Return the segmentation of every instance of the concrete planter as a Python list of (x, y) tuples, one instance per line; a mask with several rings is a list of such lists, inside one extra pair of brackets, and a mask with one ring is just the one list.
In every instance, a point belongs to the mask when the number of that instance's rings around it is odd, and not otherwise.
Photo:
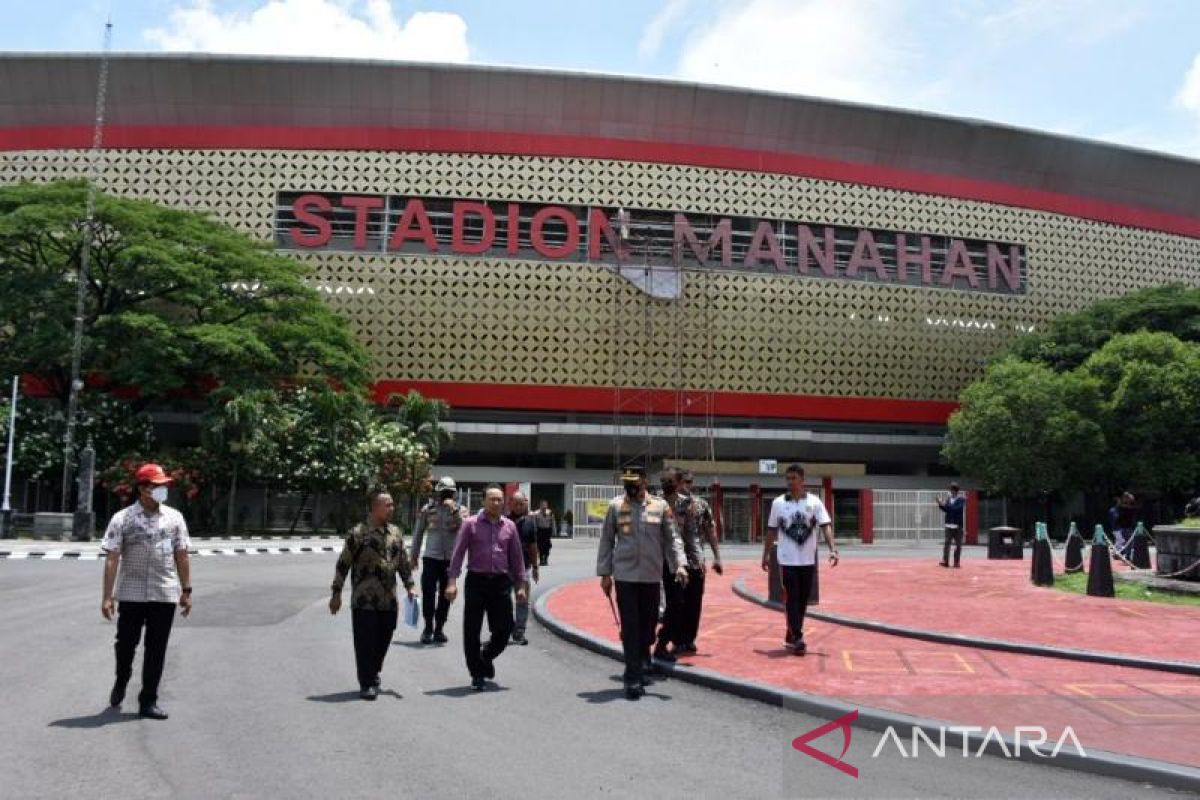
[(1157, 545), (1157, 572), (1161, 575), (1175, 573), (1192, 566), (1188, 571), (1174, 577), (1181, 580), (1200, 581), (1200, 564), (1195, 563), (1200, 560), (1200, 528), (1186, 528), (1175, 526), (1158, 526), (1154, 528), (1153, 535)]
[(39, 539), (59, 541), (71, 541), (74, 528), (74, 513), (41, 512), (34, 515), (34, 522), (33, 531), (35, 538)]

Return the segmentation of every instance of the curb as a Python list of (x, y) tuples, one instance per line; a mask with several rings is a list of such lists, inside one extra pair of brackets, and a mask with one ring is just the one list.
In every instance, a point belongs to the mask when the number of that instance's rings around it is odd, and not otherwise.
[[(1200, 663), (1159, 660), (1100, 651), (1093, 651), (948, 633), (888, 624), (809, 609), (806, 613), (806, 617), (837, 625), (919, 640), (1012, 653), (1167, 672), (1196, 676), (1200, 676)], [(747, 588), (744, 576), (733, 583), (733, 592), (743, 599), (769, 609), (782, 612), (782, 604), (772, 601)]]
[[(198, 556), (210, 556), (225, 555), (229, 556), (250, 555), (283, 555), (338, 552), (339, 548), (328, 546), (303, 546), (301, 547), (234, 547), (189, 549), (189, 555)], [(0, 550), (0, 560), (38, 560), (43, 561), (62, 560), (97, 561), (102, 559), (102, 552), (98, 551), (56, 550), (34, 551), (14, 551)]]
[[(937, 736), (948, 723), (944, 721), (922, 718), (877, 708), (857, 706), (838, 699), (781, 689), (770, 685), (736, 678), (699, 667), (680, 668), (669, 664), (659, 665), (669, 677), (749, 699), (827, 719), (837, 719), (856, 709), (860, 712), (855, 727), (881, 732), (890, 728), (919, 728), (931, 737)], [(1089, 749), (1086, 756), (1064, 750), (1052, 760), (1018, 747), (1012, 739), (1002, 736), (1005, 747), (1018, 751), (1017, 760), (1190, 791), (1200, 790), (1200, 769), (1128, 755)], [(538, 596), (533, 608), (535, 618), (560, 638), (604, 656), (621, 661), (624, 654), (618, 646), (558, 620), (547, 609), (549, 599), (569, 584), (561, 584)], [(979, 733), (963, 733), (972, 751), (1004, 757), (1006, 752), (992, 737)]]

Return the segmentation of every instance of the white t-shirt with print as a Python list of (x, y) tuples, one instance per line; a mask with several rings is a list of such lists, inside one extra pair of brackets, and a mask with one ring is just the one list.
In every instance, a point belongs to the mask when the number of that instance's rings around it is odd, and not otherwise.
[[(786, 493), (773, 499), (768, 521), (768, 527), (777, 529), (777, 557), (779, 565), (794, 566), (814, 565), (816, 558), (816, 542), (822, 525), (831, 524), (831, 519), (822, 501), (815, 494), (807, 493), (803, 499), (791, 499)], [(801, 529), (812, 525), (812, 532), (802, 545), (798, 545), (786, 532), (786, 528)]]

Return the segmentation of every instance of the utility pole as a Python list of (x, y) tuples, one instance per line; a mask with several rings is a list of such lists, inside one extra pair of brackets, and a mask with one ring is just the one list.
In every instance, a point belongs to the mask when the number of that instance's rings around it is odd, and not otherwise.
[(19, 377), (14, 375), (12, 385), (12, 393), (10, 407), (3, 501), (0, 505), (0, 538), (10, 538), (12, 529), (11, 488), (11, 481), (14, 456), (14, 437), (17, 413), (17, 404), (19, 381)]
[(112, 28), (111, 17), (105, 27), (97, 91), (96, 110), (87, 182), (85, 217), (78, 274), (71, 363), (71, 377), (64, 439), (61, 507), (64, 512), (68, 511), (70, 504), (73, 463), (74, 436), (78, 410), (79, 394), (83, 387), (81, 372), (83, 329), (94, 223), (97, 185), (102, 149)]

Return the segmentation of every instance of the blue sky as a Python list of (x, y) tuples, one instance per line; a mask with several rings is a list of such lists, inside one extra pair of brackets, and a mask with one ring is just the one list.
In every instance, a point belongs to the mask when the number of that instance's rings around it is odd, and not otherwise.
[(112, 11), (115, 49), (243, 52), (456, 61), (587, 70), (670, 77), (888, 105), (989, 120), (1169, 152), (1200, 160), (1200, 6), (1195, 0), (765, 0), (610, 0), (606, 3), (459, 0), (5, 0), (2, 50), (95, 50), (100, 46), (103, 20)]

